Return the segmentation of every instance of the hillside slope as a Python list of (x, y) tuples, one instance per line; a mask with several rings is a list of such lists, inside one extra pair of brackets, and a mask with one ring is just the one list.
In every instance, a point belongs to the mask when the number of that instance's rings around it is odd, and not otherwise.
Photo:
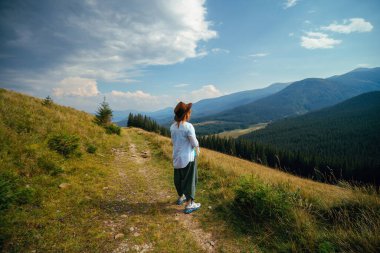
[(264, 129), (241, 136), (241, 138), (249, 139), (259, 143), (271, 145), (282, 150), (298, 152), (311, 157), (314, 157), (316, 165), (323, 167), (323, 164), (327, 164), (338, 175), (341, 169), (344, 177), (379, 184), (380, 174), (380, 91), (375, 91), (360, 95), (345, 101), (334, 106), (300, 116), (281, 120), (270, 124)]
[[(144, 146), (144, 139), (136, 134), (131, 136), (123, 131), (122, 136), (107, 135), (102, 127), (93, 124), (94, 116), (70, 108), (56, 105), (43, 106), (41, 100), (1, 89), (0, 94), (0, 234), (0, 251), (7, 252), (122, 252), (128, 249), (137, 251), (153, 249), (157, 252), (170, 252), (174, 245), (197, 252), (203, 250), (185, 227), (178, 226), (178, 222), (172, 216), (175, 211), (170, 205), (174, 192), (170, 191), (165, 195), (156, 196), (157, 190), (169, 182), (163, 174), (160, 178), (155, 172), (150, 175), (155, 179), (149, 182), (141, 169), (147, 170), (151, 163), (144, 164), (145, 160), (150, 161), (151, 149)], [(67, 158), (50, 149), (48, 143), (51, 138), (62, 133), (79, 138), (79, 153)], [(97, 148), (94, 154), (86, 151), (89, 144)], [(173, 189), (167, 185), (166, 189)]]
[(218, 121), (251, 124), (272, 121), (291, 116), (299, 115), (333, 105), (355, 96), (359, 95), (366, 92), (380, 90), (380, 68), (374, 68), (370, 69), (358, 69), (342, 75), (324, 79), (320, 78), (310, 78), (295, 82), (285, 88), (277, 93), (245, 105), (221, 112), (221, 113), (202, 118), (201, 121), (217, 120)]
[[(353, 189), (323, 184), (300, 178), (250, 162), (203, 149), (199, 161), (199, 182), (196, 199), (202, 203), (202, 209), (191, 215), (182, 214), (183, 207), (175, 206), (176, 195), (172, 183), (171, 150), (170, 139), (134, 128), (122, 129), (122, 136), (106, 135), (103, 128), (93, 124), (93, 116), (70, 108), (56, 105), (43, 106), (42, 100), (0, 89), (0, 249), (5, 252), (121, 252), (213, 252), (322, 251), (357, 251), (376, 252), (380, 244), (379, 232), (380, 226), (380, 202), (377, 195)], [(76, 155), (66, 157), (49, 148), (50, 139), (63, 132), (68, 136), (77, 136), (79, 146)], [(96, 151), (88, 151), (89, 145), (96, 146)], [(255, 212), (261, 219), (255, 220)]]

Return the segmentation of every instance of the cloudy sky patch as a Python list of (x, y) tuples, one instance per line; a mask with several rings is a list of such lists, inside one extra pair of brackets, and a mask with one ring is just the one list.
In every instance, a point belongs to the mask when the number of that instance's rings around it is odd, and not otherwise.
[(232, 1), (180, 0), (123, 1), (77, 0), (6, 0), (0, 2), (0, 87), (11, 89), (43, 98), (49, 95), (58, 103), (94, 112), (105, 96), (114, 110), (156, 110), (169, 106), (174, 106), (177, 98), (192, 102), (233, 92), (264, 87), (276, 82), (289, 82), (309, 77), (325, 77), (349, 71), (363, 63), (373, 66), (380, 66), (379, 32), (380, 18), (377, 14), (380, 10), (380, 2), (376, 0), (360, 1), (353, 0), (319, 1), (273, 0)]

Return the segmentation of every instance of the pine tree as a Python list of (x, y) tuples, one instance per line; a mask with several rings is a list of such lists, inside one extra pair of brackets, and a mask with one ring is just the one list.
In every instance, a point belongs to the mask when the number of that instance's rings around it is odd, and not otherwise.
[(134, 119), (134, 115), (131, 113), (129, 113), (127, 125), (129, 127), (134, 126), (134, 121), (133, 123)]
[(53, 101), (51, 97), (49, 96), (48, 96), (43, 100), (42, 104), (45, 106), (49, 106), (54, 103), (53, 102)]
[(111, 124), (111, 122), (113, 114), (111, 109), (109, 105), (106, 101), (106, 100), (105, 96), (104, 99), (97, 111), (96, 116), (95, 122), (99, 125), (103, 126), (107, 126)]

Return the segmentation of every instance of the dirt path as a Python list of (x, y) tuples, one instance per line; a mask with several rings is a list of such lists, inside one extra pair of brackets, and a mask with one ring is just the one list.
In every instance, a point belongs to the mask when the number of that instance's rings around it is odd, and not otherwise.
[[(119, 176), (116, 183), (122, 185), (122, 188), (130, 190), (128, 195), (136, 195), (135, 200), (130, 197), (131, 201), (137, 201), (134, 205), (138, 206), (142, 201), (147, 209), (141, 211), (148, 213), (158, 211), (154, 208), (161, 205), (164, 199), (168, 204), (164, 206), (162, 214), (166, 217), (163, 217), (170, 222), (180, 224), (182, 228), (186, 231), (202, 251), (209, 252), (215, 252), (216, 247), (216, 243), (211, 233), (204, 232), (201, 227), (197, 219), (191, 214), (184, 214), (183, 210), (185, 206), (179, 206), (175, 204), (175, 196), (166, 187), (162, 187), (162, 183), (159, 180), (162, 170), (154, 164), (149, 144), (145, 140), (145, 144), (142, 148), (139, 144), (133, 142), (132, 138), (129, 138), (127, 147), (112, 149), (115, 156), (114, 164)], [(154, 242), (147, 242), (139, 244), (131, 245), (129, 238), (122, 240), (114, 251), (114, 253), (125, 252), (142, 252), (155, 251)], [(150, 186), (137, 192), (133, 192), (134, 187), (131, 184), (131, 178), (126, 170), (126, 166), (132, 162), (137, 165), (134, 171), (137, 172), (135, 176), (144, 181), (145, 185)], [(107, 225), (113, 227), (113, 231), (122, 230), (125, 218), (134, 214), (135, 210), (130, 210), (130, 212), (110, 221)], [(139, 237), (143, 236), (143, 232), (136, 226), (131, 225), (128, 229), (130, 231), (129, 236)], [(117, 197), (121, 202), (127, 197), (120, 193)], [(114, 237), (124, 237), (124, 234), (115, 232)], [(156, 196), (156, 198), (152, 198), (148, 196)]]

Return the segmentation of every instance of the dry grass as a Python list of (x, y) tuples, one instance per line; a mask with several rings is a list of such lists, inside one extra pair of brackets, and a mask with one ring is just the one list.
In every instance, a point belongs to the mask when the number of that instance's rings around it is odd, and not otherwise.
[[(155, 252), (202, 252), (189, 232), (180, 227), (173, 217), (176, 210), (170, 206), (176, 197), (169, 181), (168, 167), (163, 166), (154, 157), (162, 151), (151, 148), (144, 135), (123, 129), (121, 136), (106, 134), (104, 129), (93, 123), (93, 116), (70, 108), (56, 105), (42, 106), (42, 100), (0, 89), (0, 174), (10, 173), (18, 180), (12, 183), (12, 190), (32, 189), (36, 194), (32, 196), (31, 201), (24, 203), (12, 202), (8, 208), (0, 211), (0, 252), (108, 252), (140, 251), (146, 249)], [(48, 137), (62, 132), (79, 137), (81, 157), (65, 158), (49, 148), (47, 144)], [(129, 148), (129, 143), (135, 143), (137, 155), (143, 150), (148, 150), (152, 157), (145, 163), (141, 164), (132, 157)], [(43, 170), (37, 162), (42, 159), (50, 161), (64, 170), (56, 175), (52, 175)], [(87, 144), (94, 145), (97, 149), (95, 154), (86, 153)], [(61, 182), (69, 184), (67, 188), (60, 189)], [(123, 233), (124, 237), (120, 239), (113, 238), (119, 233)]]
[[(217, 168), (238, 177), (244, 175), (256, 175), (264, 181), (272, 184), (287, 183), (295, 190), (298, 188), (302, 189), (303, 195), (304, 193), (306, 197), (322, 199), (324, 203), (328, 206), (338, 201), (346, 200), (352, 198), (354, 193), (352, 190), (333, 185), (326, 184), (302, 178), (274, 169), (255, 163), (246, 160), (216, 152), (208, 149), (202, 148), (201, 150), (200, 163), (208, 164), (212, 168)], [(171, 155), (171, 148), (170, 139), (162, 136), (156, 136), (162, 144), (163, 149), (169, 158)]]
[[(14, 203), (6, 210), (0, 211), (0, 244), (6, 252), (28, 252), (34, 250), (45, 252), (108, 252), (112, 249), (122, 249), (149, 244), (153, 252), (203, 252), (190, 232), (185, 229), (174, 219), (176, 211), (171, 205), (175, 194), (172, 182), (171, 146), (170, 139), (138, 129), (122, 129), (121, 136), (107, 135), (104, 129), (92, 123), (93, 116), (70, 108), (56, 105), (42, 106), (39, 99), (0, 89), (0, 173), (11, 172), (18, 178), (17, 187), (23, 190), (33, 188), (35, 201), (20, 204)], [(258, 252), (262, 251), (327, 252), (334, 250), (348, 252), (378, 252), (380, 248), (380, 203), (378, 195), (369, 189), (333, 186), (308, 180), (241, 159), (202, 148), (199, 163), (199, 174), (198, 199), (204, 207), (191, 217), (199, 221), (204, 232), (211, 234), (218, 252)], [(237, 217), (231, 208), (235, 197), (235, 188), (242, 176), (255, 176), (261, 183), (272, 185), (274, 190), (279, 185), (288, 185), (290, 193), (299, 189), (301, 197), (294, 205), (294, 223), (287, 229), (279, 228), (276, 223), (249, 224)], [(83, 156), (66, 159), (48, 148), (47, 141), (50, 136), (62, 132), (80, 137), (80, 150)], [(47, 159), (63, 169), (63, 173), (56, 175), (47, 174), (38, 164), (38, 159)], [(133, 142), (137, 153), (149, 150), (150, 158), (142, 163), (132, 157), (130, 146)], [(86, 147), (90, 144), (98, 147), (95, 154), (86, 153)], [(122, 241), (113, 239), (118, 232), (126, 235)], [(130, 230), (132, 226), (137, 228), (139, 235), (135, 237)], [(65, 182), (71, 185), (66, 189), (59, 189), (59, 185)]]
[[(299, 177), (238, 158), (219, 153), (211, 150), (202, 149), (199, 164), (200, 183), (199, 188), (199, 199), (205, 206), (211, 206), (212, 210), (203, 211), (201, 219), (205, 229), (217, 234), (219, 239), (225, 243), (220, 246), (220, 250), (233, 251), (241, 250), (244, 252), (252, 250), (258, 252), (260, 248), (265, 251), (277, 251), (282, 250), (296, 252), (329, 252), (333, 251), (356, 252), (378, 252), (380, 248), (380, 199), (374, 190), (341, 184), (345, 187), (326, 184)], [(294, 205), (294, 224), (289, 224), (291, 233), (285, 236), (286, 231), (278, 231), (278, 224), (267, 223), (263, 225), (253, 224), (248, 230), (254, 232), (245, 232), (247, 224), (243, 221), (236, 218), (230, 208), (234, 200), (234, 189), (242, 176), (255, 177), (265, 184), (274, 185), (286, 185), (292, 193), (298, 191), (301, 197)], [(163, 157), (170, 160), (172, 151), (169, 137), (168, 138), (145, 132), (152, 142), (160, 146), (163, 151)]]
[(237, 129), (229, 131), (222, 132), (217, 134), (217, 136), (224, 138), (229, 138), (229, 137), (233, 138), (237, 138), (241, 136), (242, 135), (246, 134), (262, 129), (266, 127), (268, 123), (258, 123), (260, 124), (256, 124), (244, 129)]

